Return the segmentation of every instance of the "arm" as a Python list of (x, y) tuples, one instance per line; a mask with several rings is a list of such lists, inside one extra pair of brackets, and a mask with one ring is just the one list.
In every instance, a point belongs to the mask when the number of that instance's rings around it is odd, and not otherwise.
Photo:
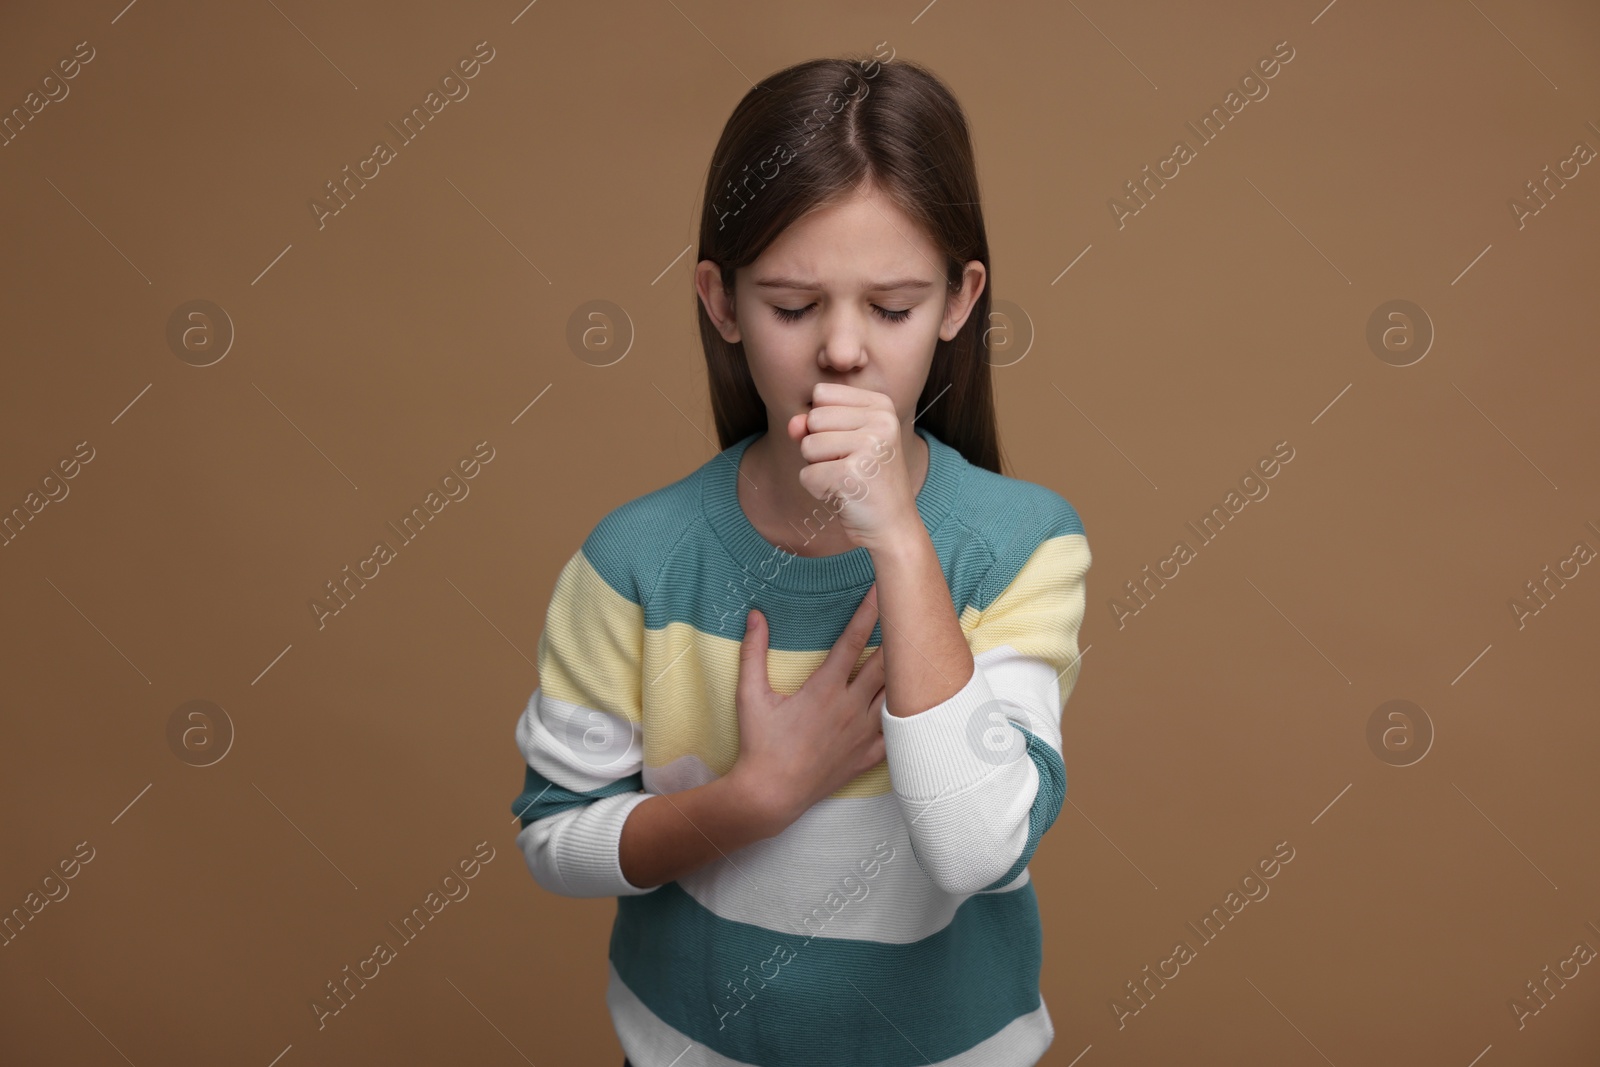
[[(1020, 875), (1065, 800), (1066, 777), (1061, 753), (1060, 714), (1079, 672), (1077, 638), (1084, 614), (1084, 579), (1091, 560), (1078, 517), (1066, 501), (1053, 494), (1047, 513), (1026, 518), (1009, 546), (1002, 548), (967, 612), (977, 613), (964, 627), (973, 665), (969, 674), (948, 659), (938, 662), (946, 621), (955, 625), (955, 610), (939, 570), (927, 575), (894, 563), (879, 571), (888, 695), (882, 715), (891, 782), (902, 804), (917, 861), (940, 888), (955, 895), (998, 887)], [(913, 607), (913, 582), (925, 588), (936, 577), (944, 591), (942, 611)], [(902, 593), (900, 609), (890, 608), (896, 593)], [(921, 665), (922, 678), (906, 681)]]
[[(563, 723), (573, 721), (571, 706), (545, 695), (542, 685), (536, 689), (517, 725), (516, 740), (526, 759), (524, 789), (510, 807), (523, 827), (515, 838), (534, 880), (549, 892), (578, 898), (636, 894), (646, 891), (625, 881), (618, 864), (618, 839), (630, 811), (646, 799), (638, 769), (611, 779), (559, 757), (568, 747), (559, 739), (570, 731)], [(585, 732), (592, 738), (615, 726), (596, 709), (588, 709), (593, 724)]]
[[(784, 816), (758, 806), (753, 795), (731, 774), (687, 790), (661, 795), (642, 793), (640, 774), (618, 779), (613, 785), (583, 794), (556, 786), (529, 767), (522, 796), (513, 805), (526, 827), (518, 839), (536, 881), (549, 891), (579, 897), (639, 894), (679, 878), (749, 844), (777, 835), (785, 827)], [(617, 870), (610, 870), (613, 851)]]
[(568, 562), (557, 579), (537, 653), (540, 681), (516, 726), (516, 741), (525, 761), (524, 789), (510, 807), (522, 825), (516, 841), (537, 884), (553, 893), (577, 897), (636, 895), (648, 891), (627, 881), (619, 866), (619, 841), (630, 812), (648, 798), (642, 791), (643, 744), (640, 693), (644, 624), (643, 610), (629, 584), (613, 575), (618, 591), (581, 549)]
[(679, 878), (752, 843), (777, 835), (784, 827), (782, 819), (763, 812), (740, 787), (739, 781), (730, 774), (690, 789), (654, 796), (632, 808), (620, 836), (620, 866), (627, 881), (633, 885), (653, 887)]
[(541, 679), (517, 725), (516, 740), (525, 760), (524, 789), (511, 806), (523, 826), (516, 839), (535, 881), (550, 892), (577, 897), (640, 895), (753, 842), (777, 835), (800, 814), (777, 811), (735, 773), (669, 796), (643, 793), (640, 687), (644, 626), (642, 606), (615, 590), (581, 551), (568, 562), (557, 581), (537, 653)]

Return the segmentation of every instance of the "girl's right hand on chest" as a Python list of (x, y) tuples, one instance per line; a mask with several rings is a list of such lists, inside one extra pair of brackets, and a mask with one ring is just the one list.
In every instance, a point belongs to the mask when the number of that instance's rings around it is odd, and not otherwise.
[(874, 583), (824, 661), (793, 696), (780, 695), (771, 688), (767, 668), (769, 634), (763, 614), (752, 610), (741, 646), (736, 706), (739, 729), (739, 757), (728, 777), (737, 781), (742, 793), (785, 828), (818, 801), (825, 798), (886, 758), (881, 719), (885, 676), (882, 647), (874, 651), (852, 681), (848, 676), (870, 637), (878, 616)]

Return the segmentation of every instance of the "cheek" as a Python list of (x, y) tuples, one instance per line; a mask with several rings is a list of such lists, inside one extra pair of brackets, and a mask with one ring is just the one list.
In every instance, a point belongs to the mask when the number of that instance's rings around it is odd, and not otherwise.
[(884, 376), (897, 408), (916, 409), (918, 399), (927, 383), (935, 347), (935, 339), (919, 336), (915, 339), (907, 338), (908, 343), (896, 349), (891, 369)]
[(814, 361), (809, 361), (802, 346), (780, 332), (759, 328), (745, 333), (745, 355), (752, 379), (763, 396), (768, 399), (808, 389), (815, 371)]

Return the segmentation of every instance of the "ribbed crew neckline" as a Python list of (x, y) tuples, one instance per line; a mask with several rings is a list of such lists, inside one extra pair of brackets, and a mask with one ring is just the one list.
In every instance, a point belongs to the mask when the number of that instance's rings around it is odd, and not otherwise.
[[(858, 546), (843, 553), (819, 557), (797, 556), (768, 542), (752, 525), (738, 501), (739, 469), (745, 450), (766, 431), (757, 431), (724, 450), (703, 472), (702, 499), (707, 519), (734, 561), (759, 580), (775, 587), (804, 592), (831, 592), (869, 584), (876, 574), (868, 549)], [(928, 446), (928, 472), (915, 501), (924, 526), (931, 533), (936, 532), (951, 509), (965, 473), (966, 461), (962, 454), (920, 426), (914, 430)], [(827, 504), (818, 500), (818, 506), (827, 512)]]

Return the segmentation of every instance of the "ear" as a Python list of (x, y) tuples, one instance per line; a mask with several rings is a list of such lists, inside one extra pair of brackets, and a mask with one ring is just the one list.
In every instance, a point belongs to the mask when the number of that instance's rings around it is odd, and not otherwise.
[(737, 343), (742, 339), (737, 325), (734, 304), (722, 286), (720, 266), (711, 260), (703, 260), (697, 265), (695, 273), (695, 286), (700, 299), (719, 334), (729, 343)]
[(944, 317), (940, 327), (939, 335), (942, 340), (950, 341), (959, 333), (983, 290), (987, 280), (987, 269), (980, 260), (972, 260), (967, 263), (964, 270), (960, 289), (948, 295)]

